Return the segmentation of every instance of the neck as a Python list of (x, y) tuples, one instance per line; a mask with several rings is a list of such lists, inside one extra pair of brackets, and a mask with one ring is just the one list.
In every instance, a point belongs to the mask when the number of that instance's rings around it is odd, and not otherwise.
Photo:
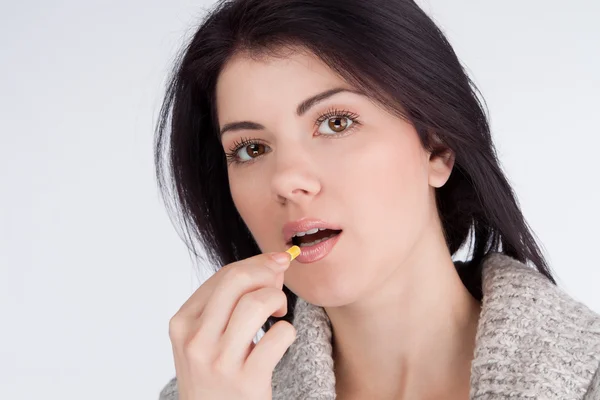
[(424, 240), (413, 253), (398, 266), (382, 286), (375, 288), (352, 304), (325, 309), (332, 323), (333, 341), (333, 351), (338, 399), (371, 397), (381, 399), (416, 398), (447, 398), (448, 393), (456, 393), (457, 398), (468, 398), (470, 371), (481, 304), (472, 297), (459, 278), (443, 238), (430, 235), (434, 240)]

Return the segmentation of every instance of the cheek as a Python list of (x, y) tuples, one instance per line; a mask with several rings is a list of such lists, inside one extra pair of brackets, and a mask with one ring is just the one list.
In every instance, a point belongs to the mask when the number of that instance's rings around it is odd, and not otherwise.
[(259, 190), (256, 188), (265, 188), (265, 182), (259, 182), (250, 174), (244, 177), (237, 176), (233, 178), (230, 177), (229, 182), (232, 198), (238, 212), (252, 234), (260, 248), (263, 249), (265, 244), (261, 242), (260, 238), (264, 238), (273, 232), (267, 232), (269, 227), (268, 221), (270, 217), (269, 210), (269, 190)]
[(347, 186), (347, 199), (353, 199), (348, 211), (356, 217), (351, 226), (362, 226), (358, 232), (361, 241), (371, 243), (364, 248), (371, 248), (375, 251), (386, 251), (385, 247), (391, 247), (398, 251), (412, 242), (427, 219), (429, 188), (428, 184), (426, 156), (416, 132), (411, 127), (379, 135), (381, 140), (369, 143), (355, 158), (354, 166), (347, 166), (353, 173), (354, 184)]

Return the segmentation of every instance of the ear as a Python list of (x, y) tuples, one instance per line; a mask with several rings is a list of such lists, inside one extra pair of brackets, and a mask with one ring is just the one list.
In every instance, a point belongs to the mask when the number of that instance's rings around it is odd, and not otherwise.
[(450, 176), (455, 160), (455, 155), (449, 148), (443, 152), (435, 154), (430, 153), (429, 158), (429, 185), (436, 188), (440, 188), (446, 183)]

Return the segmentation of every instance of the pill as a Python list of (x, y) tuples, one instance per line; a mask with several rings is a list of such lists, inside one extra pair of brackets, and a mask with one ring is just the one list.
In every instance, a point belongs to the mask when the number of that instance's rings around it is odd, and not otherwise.
[(294, 260), (296, 257), (300, 255), (301, 251), (300, 247), (296, 245), (295, 245), (286, 250), (286, 252), (291, 255), (291, 259), (290, 261)]

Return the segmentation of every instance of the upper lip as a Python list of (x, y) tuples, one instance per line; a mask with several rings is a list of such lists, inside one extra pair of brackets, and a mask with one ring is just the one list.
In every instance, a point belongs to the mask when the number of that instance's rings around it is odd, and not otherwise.
[(320, 219), (312, 218), (302, 218), (302, 219), (286, 223), (283, 227), (282, 231), (285, 242), (287, 244), (291, 243), (293, 237), (296, 233), (301, 232), (305, 232), (311, 229), (318, 228), (322, 228), (334, 230), (341, 230), (340, 226), (336, 224), (324, 221)]

